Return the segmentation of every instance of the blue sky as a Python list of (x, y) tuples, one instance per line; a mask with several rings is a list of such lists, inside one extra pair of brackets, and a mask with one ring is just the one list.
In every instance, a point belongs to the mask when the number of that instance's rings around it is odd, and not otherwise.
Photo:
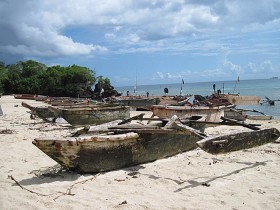
[(274, 0), (141, 0), (137, 1), (129, 0), (40, 0), (1, 0), (0, 5), (0, 60), (7, 64), (23, 60), (33, 59), (49, 66), (56, 65), (66, 66), (74, 64), (85, 66), (96, 71), (97, 75), (110, 78), (111, 82), (114, 86), (134, 85), (137, 76), (137, 84), (141, 85), (150, 84), (157, 84), (180, 83), (182, 79), (186, 82), (237, 80), (238, 75), (241, 79), (250, 79), (269, 78), (275, 76), (280, 76), (280, 0)]

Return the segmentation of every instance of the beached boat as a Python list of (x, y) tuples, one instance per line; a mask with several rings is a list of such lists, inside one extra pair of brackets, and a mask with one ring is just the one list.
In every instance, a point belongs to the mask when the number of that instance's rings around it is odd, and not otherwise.
[(200, 115), (206, 115), (206, 121), (217, 122), (219, 122), (221, 117), (224, 116), (224, 112), (225, 106), (216, 106), (212, 107), (204, 106), (180, 106), (160, 105), (153, 105), (151, 108), (152, 113), (153, 111), (153, 116), (157, 116), (161, 118), (170, 118), (174, 115), (176, 115), (180, 118), (182, 118)]
[(280, 132), (275, 128), (263, 128), (265, 129), (261, 129), (252, 131), (248, 131), (232, 134), (224, 135), (216, 137), (209, 137), (199, 141), (197, 143), (198, 146), (205, 151), (211, 154), (219, 154), (231, 152), (245, 149), (260, 146), (267, 143), (270, 143), (278, 139), (280, 135)]
[(246, 119), (255, 120), (271, 120), (273, 117), (269, 115), (246, 115)]
[(48, 97), (47, 99), (46, 97), (45, 103), (47, 103), (52, 106), (66, 106), (79, 105), (83, 105), (92, 104), (91, 100), (78, 98), (64, 97)]
[(178, 128), (166, 127), (160, 127), (152, 125), (129, 125), (123, 124), (111, 127), (107, 129), (103, 129), (89, 135), (79, 137), (57, 138), (51, 139), (41, 138), (33, 140), (33, 144), (65, 168), (82, 173), (93, 173), (103, 171), (113, 170), (148, 162), (174, 155), (196, 148), (196, 142), (204, 137), (203, 135), (189, 127), (185, 129), (185, 125), (178, 124)]
[(60, 107), (50, 106), (48, 107), (50, 111), (54, 113), (54, 114), (57, 118), (59, 117), (63, 118), (70, 124), (75, 127), (89, 125), (93, 125), (105, 123), (111, 121), (118, 119), (125, 119), (130, 117), (130, 114), (129, 107), (125, 106), (109, 104), (97, 104), (95, 105), (90, 105), (68, 106)]
[(17, 99), (24, 99), (35, 100), (36, 95), (32, 94), (18, 94), (14, 95), (14, 98)]
[(222, 94), (221, 97), (225, 97), (231, 104), (236, 105), (258, 105), (260, 103), (261, 99), (259, 96), (241, 96), (237, 94)]
[(50, 97), (42, 95), (37, 95), (33, 97), (35, 98), (34, 99), (37, 101), (44, 101), (48, 99)]
[(224, 116), (228, 118), (233, 119), (240, 121), (245, 121), (246, 119), (246, 111), (244, 110), (240, 110), (233, 108), (228, 108), (224, 110)]
[(153, 97), (135, 96), (119, 96), (121, 97), (116, 97), (112, 99), (111, 100), (112, 103), (121, 105), (128, 106), (132, 109), (130, 110), (149, 110), (149, 109), (152, 105), (156, 105), (160, 103), (160, 99), (157, 97)]
[(267, 104), (271, 106), (274, 106), (276, 101), (280, 101), (278, 98), (278, 100), (274, 100), (267, 97), (264, 98), (266, 99), (261, 100), (260, 104), (263, 105), (263, 104)]
[[(279, 137), (279, 131), (276, 129), (270, 129), (255, 131), (249, 142), (247, 139), (251, 132), (244, 134), (240, 133), (209, 138), (204, 134), (188, 126), (183, 124), (178, 120), (173, 118), (163, 126), (154, 125), (126, 124), (119, 123), (115, 125), (111, 125), (107, 127), (103, 125), (98, 129), (93, 130), (89, 133), (83, 135), (79, 137), (55, 138), (37, 138), (32, 143), (51, 158), (67, 169), (81, 173), (94, 173), (118, 169), (144, 163), (153, 161), (171, 156), (191, 150), (199, 146), (203, 149), (212, 153), (221, 153), (225, 152), (235, 151), (236, 147), (243, 149), (249, 148), (274, 141)], [(227, 149), (221, 150), (213, 150), (213, 144), (216, 148), (219, 142), (225, 144), (226, 141), (232, 143), (232, 139), (237, 142), (233, 145), (241, 144), (242, 141), (247, 141), (242, 144), (242, 148), (236, 146), (233, 149), (227, 142)], [(201, 142), (205, 137), (208, 141)]]
[(35, 106), (33, 106), (25, 102), (22, 102), (22, 106), (29, 109), (31, 112), (31, 117), (36, 116), (37, 116), (42, 119), (46, 121), (52, 121), (56, 119), (56, 118), (55, 114), (51, 111), (49, 110), (47, 105)]

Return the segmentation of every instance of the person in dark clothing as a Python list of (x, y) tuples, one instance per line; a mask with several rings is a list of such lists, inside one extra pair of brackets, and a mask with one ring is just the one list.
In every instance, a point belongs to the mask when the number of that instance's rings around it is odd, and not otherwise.
[(216, 91), (216, 85), (214, 83), (213, 86), (214, 94)]
[(164, 88), (164, 90), (165, 96), (168, 92), (168, 88)]

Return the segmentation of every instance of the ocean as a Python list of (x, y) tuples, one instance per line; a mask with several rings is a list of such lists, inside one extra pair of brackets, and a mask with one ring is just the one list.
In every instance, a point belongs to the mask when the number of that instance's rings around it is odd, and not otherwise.
[[(198, 82), (200, 83), (187, 83), (167, 84), (145, 85), (138, 85), (135, 89), (135, 86), (131, 86), (115, 87), (116, 90), (124, 95), (129, 91), (130, 95), (145, 95), (148, 91), (150, 96), (160, 96), (164, 95), (164, 88), (168, 88), (168, 95), (180, 95), (181, 86), (183, 95), (193, 94), (205, 96), (213, 94), (213, 83), (216, 87), (216, 90), (220, 89), (222, 93), (232, 93), (239, 94), (242, 96), (259, 96), (263, 101), (267, 97), (272, 100), (280, 100), (280, 79), (276, 78), (273, 79), (262, 79), (250, 80), (230, 81)], [(255, 105), (237, 106), (237, 108), (256, 110), (264, 113), (267, 115), (272, 115), (276, 119), (280, 119), (280, 101), (276, 101), (274, 106), (269, 105), (266, 103)]]

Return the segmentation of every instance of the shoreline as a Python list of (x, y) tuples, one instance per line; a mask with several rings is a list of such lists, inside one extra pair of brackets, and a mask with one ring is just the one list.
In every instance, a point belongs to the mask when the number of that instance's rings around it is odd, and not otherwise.
[[(59, 168), (56, 162), (51, 159), (32, 144), (33, 139), (40, 137), (67, 136), (74, 130), (66, 123), (57, 123), (53, 124), (44, 122), (40, 119), (31, 119), (27, 109), (21, 106), (22, 101), (34, 104), (43, 104), (36, 101), (15, 99), (11, 96), (1, 96), (0, 101), (4, 116), (0, 116), (0, 130), (8, 129), (13, 132), (0, 134), (1, 147), (0, 152), (0, 168), (1, 176), (0, 209), (7, 209), (116, 209), (240, 209), (277, 209), (280, 205), (279, 197), (280, 191), (280, 172), (278, 168), (280, 164), (280, 143), (267, 144), (256, 148), (220, 155), (211, 155), (201, 150), (197, 149), (167, 158), (144, 164), (109, 172), (101, 173), (96, 175), (88, 174), (81, 175), (71, 172), (56, 172)], [(206, 134), (215, 135), (246, 129), (235, 126), (220, 126), (206, 128)], [(275, 127), (280, 130), (280, 121), (274, 119), (264, 121), (246, 120), (247, 123), (262, 124), (262, 127)], [(132, 116), (144, 112), (132, 111)], [(24, 189), (19, 186), (14, 180), (18, 182)]]

